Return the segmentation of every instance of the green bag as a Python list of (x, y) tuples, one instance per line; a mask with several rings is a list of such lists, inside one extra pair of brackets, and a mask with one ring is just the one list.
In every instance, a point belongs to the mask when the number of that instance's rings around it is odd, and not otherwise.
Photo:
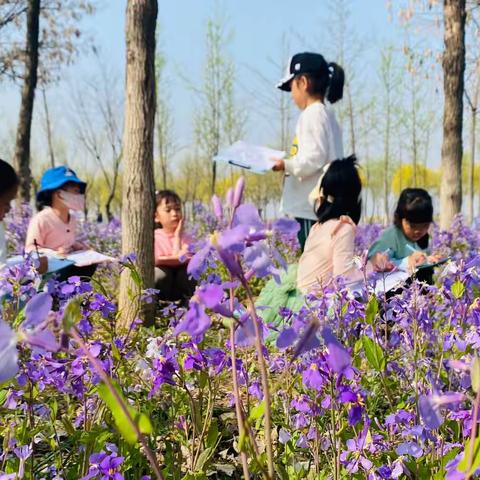
[[(261, 307), (258, 309), (260, 315), (266, 324), (271, 324), (278, 328), (282, 327), (284, 323), (284, 319), (278, 314), (280, 308), (285, 307), (295, 312), (299, 311), (304, 304), (304, 298), (302, 294), (296, 287), (296, 283), (298, 264), (293, 264), (288, 267), (287, 271), (281, 274), (281, 282), (279, 285), (274, 279), (270, 279), (262, 290), (256, 302), (256, 307)], [(278, 332), (273, 332), (268, 338), (276, 338)]]

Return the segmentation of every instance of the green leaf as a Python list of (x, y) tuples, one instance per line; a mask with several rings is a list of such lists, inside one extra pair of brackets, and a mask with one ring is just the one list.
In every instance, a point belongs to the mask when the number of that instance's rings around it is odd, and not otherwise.
[(117, 427), (121, 434), (128, 443), (133, 444), (138, 441), (137, 433), (134, 427), (129, 420), (120, 403), (120, 401), (124, 404), (133, 420), (137, 425), (141, 433), (151, 434), (152, 428), (149, 418), (145, 414), (137, 412), (134, 408), (129, 405), (123, 396), (119, 387), (112, 381), (120, 399), (119, 401), (114, 394), (113, 394), (105, 383), (100, 384), (98, 388), (99, 394), (111, 412)]
[(372, 325), (374, 324), (376, 316), (379, 310), (378, 299), (374, 296), (372, 296), (368, 304), (367, 305), (365, 315), (365, 320), (367, 324)]
[(218, 440), (219, 436), (218, 424), (217, 419), (213, 418), (211, 422), (208, 432), (206, 441), (206, 445), (209, 447), (215, 448)]
[(249, 422), (252, 423), (263, 416), (265, 411), (265, 401), (262, 401), (262, 402), (254, 407), (250, 410), (249, 418)]
[(471, 373), (470, 371), (472, 389), (473, 389), (476, 394), (480, 388), (480, 360), (479, 358), (476, 354), (475, 356), (471, 366)]
[(465, 291), (465, 286), (462, 281), (457, 280), (452, 286), (451, 289), (452, 293), (456, 299), (459, 299), (464, 295)]
[(366, 357), (371, 367), (380, 372), (385, 369), (386, 363), (384, 355), (382, 350), (380, 346), (369, 337), (364, 335), (362, 338), (362, 342)]
[(195, 466), (195, 470), (198, 472), (203, 470), (205, 465), (215, 451), (213, 447), (209, 447), (204, 450), (203, 450), (199, 456)]
[(62, 319), (62, 323), (64, 332), (68, 334), (71, 328), (79, 322), (81, 318), (81, 314), (80, 303), (78, 299), (72, 299), (67, 305), (64, 311), (64, 314)]
[(457, 470), (464, 472), (468, 475), (472, 475), (475, 471), (480, 465), (480, 437), (477, 437), (474, 442), (473, 449), (474, 447), (473, 454), (473, 458), (471, 468), (467, 473), (471, 445), (470, 438), (466, 441), (463, 458), (459, 463), (457, 467)]

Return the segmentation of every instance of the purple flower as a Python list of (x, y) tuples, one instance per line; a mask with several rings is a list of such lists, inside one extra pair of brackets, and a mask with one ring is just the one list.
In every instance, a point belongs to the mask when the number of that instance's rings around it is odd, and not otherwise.
[(20, 460), (18, 474), (18, 478), (23, 479), (25, 472), (25, 464), (26, 460), (30, 457), (33, 451), (31, 446), (29, 445), (23, 445), (25, 446), (20, 446), (14, 449), (15, 454)]
[(312, 363), (309, 368), (304, 371), (302, 375), (303, 384), (308, 388), (311, 388), (320, 392), (326, 380), (319, 372), (318, 366), (314, 363)]
[(194, 279), (198, 280), (208, 267), (210, 257), (213, 251), (213, 247), (208, 242), (206, 245), (193, 255), (188, 264), (187, 269), (188, 274), (192, 276)]
[(396, 448), (395, 452), (399, 455), (410, 455), (414, 457), (414, 458), (418, 458), (422, 456), (423, 454), (423, 450), (419, 444), (413, 441), (409, 441), (401, 444)]
[(282, 350), (288, 348), (295, 340), (297, 336), (296, 331), (292, 328), (287, 328), (281, 332), (277, 339), (276, 344), (278, 348)]
[(114, 452), (108, 453), (101, 451), (100, 453), (91, 455), (89, 459), (90, 461), (90, 466), (88, 474), (80, 480), (100, 479), (98, 480), (124, 480), (124, 476), (119, 472), (119, 468), (125, 459)]
[(328, 351), (328, 355), (326, 359), (330, 369), (337, 373), (341, 373), (348, 367), (351, 365), (351, 358), (349, 354), (336, 338), (333, 333), (328, 327), (324, 327), (322, 331), (322, 336), (327, 347)]
[(250, 386), (248, 390), (249, 394), (260, 400), (264, 399), (263, 398), (263, 393), (262, 391), (260, 382), (253, 382)]
[(316, 334), (318, 327), (318, 320), (313, 320), (304, 330), (302, 335), (297, 344), (293, 356), (295, 358), (301, 354), (319, 347), (320, 346), (320, 342)]
[[(235, 331), (235, 344), (241, 347), (245, 347), (250, 346), (254, 344), (256, 335), (254, 319), (253, 316), (247, 313), (241, 316), (239, 325)], [(261, 334), (264, 332), (263, 324), (259, 318), (258, 322), (258, 326)]]
[(282, 218), (275, 221), (272, 226), (272, 229), (282, 235), (291, 236), (295, 236), (300, 228), (300, 224), (296, 220), (287, 218)]
[(25, 310), (25, 319), (22, 325), (22, 329), (28, 329), (37, 326), (44, 321), (48, 314), (51, 310), (53, 302), (53, 299), (51, 295), (47, 293), (40, 293), (31, 298), (27, 304)]
[(213, 210), (216, 217), (220, 220), (223, 218), (223, 210), (220, 198), (216, 195), (213, 195), (212, 200)]
[(418, 406), (420, 414), (426, 426), (431, 429), (438, 429), (443, 423), (444, 419), (440, 411), (440, 407), (461, 402), (461, 401), (465, 400), (465, 395), (461, 393), (447, 393), (442, 395), (434, 394), (427, 396), (423, 395), (419, 397)]
[(224, 291), (221, 285), (215, 284), (206, 284), (208, 285), (203, 285), (198, 288), (195, 293), (198, 297), (201, 303), (205, 305), (205, 307), (212, 309), (221, 303), (224, 295)]
[(245, 179), (242, 175), (237, 181), (234, 192), (233, 196), (232, 205), (233, 208), (236, 208), (241, 204), (245, 187)]
[(18, 371), (18, 352), (16, 347), (17, 343), (16, 336), (14, 332), (6, 322), (0, 319), (0, 383), (1, 383), (13, 377)]
[(186, 332), (193, 337), (203, 335), (210, 326), (211, 324), (211, 318), (206, 314), (204, 305), (192, 299), (189, 304), (189, 308), (184, 318), (177, 326), (174, 331), (174, 335), (178, 335), (182, 332)]
[(280, 428), (278, 436), (279, 440), (280, 443), (285, 444), (290, 440), (291, 436), (290, 432), (289, 432), (285, 429), (283, 427), (281, 428)]

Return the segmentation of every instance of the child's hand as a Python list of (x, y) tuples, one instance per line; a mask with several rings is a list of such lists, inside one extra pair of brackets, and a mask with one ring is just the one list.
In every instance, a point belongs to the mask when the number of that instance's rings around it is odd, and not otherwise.
[(419, 251), (412, 253), (408, 258), (408, 265), (410, 270), (415, 270), (416, 267), (423, 264), (427, 261), (427, 257), (425, 253)]
[(174, 233), (175, 237), (181, 237), (181, 236), (183, 232), (183, 219), (184, 218), (180, 219), (178, 224), (176, 228)]
[(180, 255), (181, 249), (181, 240), (183, 229), (183, 219), (180, 219), (178, 224), (175, 230), (173, 240), (173, 253), (176, 257), (176, 255)]
[(387, 272), (391, 271), (395, 267), (394, 263), (390, 261), (389, 257), (386, 253), (378, 252), (372, 256), (370, 260), (374, 270), (378, 272)]
[(442, 256), (438, 254), (434, 254), (429, 256), (428, 255), (427, 260), (428, 262), (433, 264), (436, 263), (442, 259)]
[(72, 248), (73, 251), (86, 250), (88, 249), (88, 247), (85, 243), (81, 242), (75, 242)]
[(274, 163), (272, 167), (272, 170), (275, 171), (284, 171), (285, 169), (285, 161), (282, 159), (273, 158)]
[(68, 255), (69, 252), (70, 254), (71, 248), (67, 248), (61, 247), (56, 251), (60, 256), (64, 256)]

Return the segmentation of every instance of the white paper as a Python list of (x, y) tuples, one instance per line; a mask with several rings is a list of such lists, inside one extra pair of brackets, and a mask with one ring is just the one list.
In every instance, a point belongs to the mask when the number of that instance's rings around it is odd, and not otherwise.
[(243, 141), (238, 141), (229, 147), (219, 152), (212, 160), (222, 162), (243, 168), (254, 173), (262, 174), (271, 170), (274, 163), (273, 159), (282, 158), (285, 156), (285, 152), (268, 148), (269, 147), (260, 146), (249, 144)]
[(86, 250), (82, 251), (77, 251), (70, 254), (66, 256), (66, 259), (72, 261), (75, 265), (80, 267), (85, 266), (107, 262), (115, 261), (114, 257), (107, 256), (93, 250)]
[[(411, 275), (407, 272), (399, 270), (396, 270), (392, 272), (386, 272), (383, 277), (380, 278), (376, 281), (374, 289), (375, 294), (381, 294), (395, 289), (400, 286), (404, 283), (409, 279)], [(348, 289), (352, 292), (362, 292), (365, 288), (365, 283), (362, 279), (361, 281), (357, 282), (347, 285)]]

